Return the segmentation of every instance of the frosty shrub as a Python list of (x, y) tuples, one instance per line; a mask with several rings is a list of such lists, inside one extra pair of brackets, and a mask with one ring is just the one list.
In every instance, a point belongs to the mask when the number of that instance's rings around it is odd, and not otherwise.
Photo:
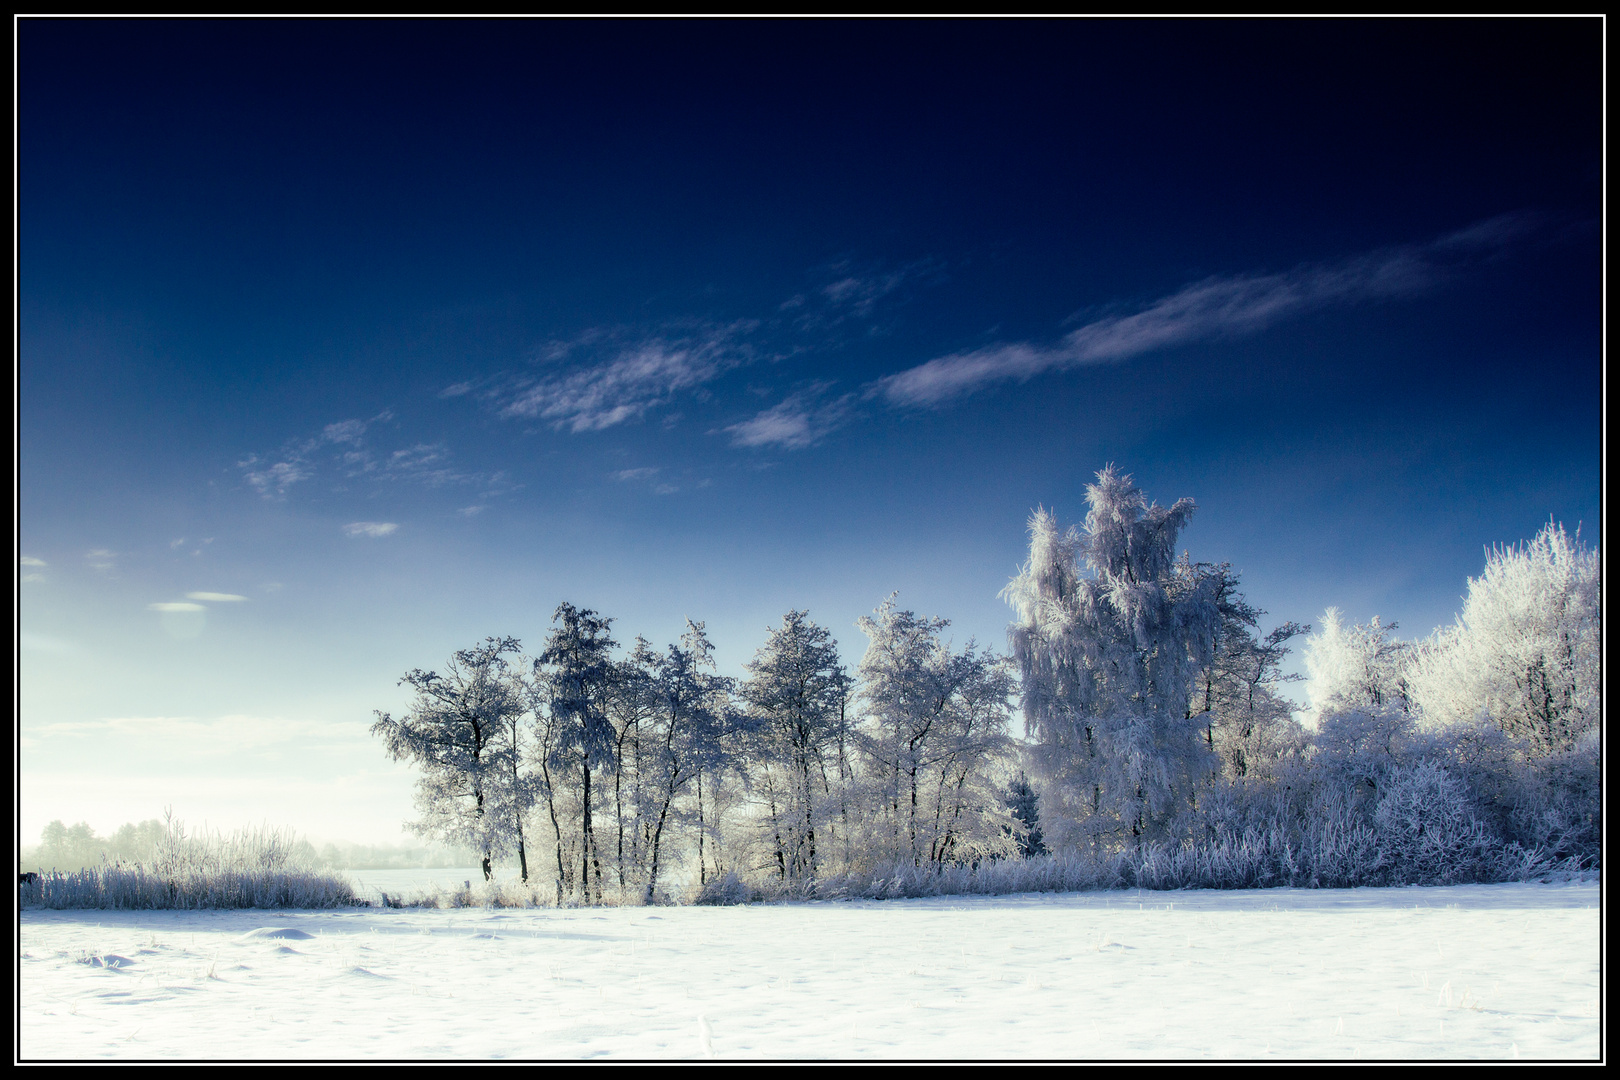
[(180, 822), (169, 817), (150, 862), (112, 863), (71, 872), (47, 871), (19, 889), (23, 907), (141, 909), (328, 908), (361, 905), (348, 878), (319, 867), (290, 832), (264, 828), (244, 830), (230, 835), (188, 833)]
[(1454, 626), (1434, 634), (1409, 669), (1410, 693), (1427, 731), (1467, 749), (1465, 780), (1504, 835), (1526, 847), (1540, 849), (1561, 865), (1595, 868), (1600, 858), (1601, 598), (1600, 556), (1551, 522), (1528, 544), (1491, 550), (1483, 575), (1469, 580), (1467, 598)]
[(1404, 760), (1416, 732), (1409, 717), (1398, 709), (1365, 707), (1325, 711), (1312, 739), (1309, 754), (1313, 773), (1319, 783), (1338, 784), (1358, 789), (1377, 790), (1384, 775)]
[(1442, 766), (1428, 759), (1409, 767), (1397, 767), (1389, 773), (1373, 816), (1381, 862), (1394, 883), (1437, 885), (1490, 880), (1494, 877), (1495, 856), (1505, 845), (1476, 815), (1464, 787)]
[(1600, 734), (1592, 728), (1568, 750), (1545, 759), (1522, 771), (1508, 819), (1514, 835), (1525, 845), (1541, 848), (1567, 869), (1596, 869), (1601, 863), (1601, 775)]
[(728, 870), (722, 876), (710, 880), (703, 885), (693, 901), (695, 904), (709, 906), (727, 906), (746, 903), (763, 899), (763, 894), (758, 890), (750, 887), (739, 878), (735, 871)]

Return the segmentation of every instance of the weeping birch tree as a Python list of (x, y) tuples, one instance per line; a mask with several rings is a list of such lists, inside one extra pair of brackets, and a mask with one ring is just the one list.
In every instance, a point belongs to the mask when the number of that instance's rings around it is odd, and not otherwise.
[[(1060, 531), (1054, 514), (1039, 509), (1030, 520), (1031, 557), (1003, 593), (1018, 615), (1008, 634), (1020, 673), (1026, 723), (1049, 796), (1056, 794), (1079, 833), (1069, 838), (1102, 844), (1125, 838), (1138, 842), (1161, 833), (1166, 824), (1195, 801), (1197, 783), (1211, 774), (1217, 762), (1188, 706), (1197, 673), (1211, 661), (1220, 617), (1216, 585), (1211, 577), (1175, 574), (1175, 541), (1196, 508), (1187, 498), (1166, 509), (1150, 503), (1129, 477), (1109, 465), (1087, 489), (1089, 509), (1083, 530)], [(1055, 815), (1048, 815), (1049, 837), (1057, 833)]]

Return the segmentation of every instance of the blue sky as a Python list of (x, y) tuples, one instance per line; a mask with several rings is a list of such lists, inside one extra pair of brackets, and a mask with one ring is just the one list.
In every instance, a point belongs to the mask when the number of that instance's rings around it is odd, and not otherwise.
[(402, 707), (398, 676), (493, 634), (539, 646), (562, 599), (613, 616), (618, 639), (676, 640), (686, 617), (706, 621), (723, 667), (735, 675), (790, 606), (830, 628), (853, 667), (865, 642), (853, 623), (889, 595), (999, 649), (1010, 612), (996, 597), (1024, 555), (1029, 511), (1041, 504), (1078, 523), (1093, 473), (1115, 461), (1161, 504), (1191, 495), (1200, 508), (1181, 543), (1196, 560), (1232, 562), (1271, 623), (1316, 620), (1329, 604), (1419, 637), (1451, 619), (1489, 544), (1524, 541), (1551, 517), (1601, 542), (1601, 22), (1540, 21), (1087, 22), (21, 21), (18, 31), (20, 801), (24, 842), (53, 817), (111, 827), (162, 812), (225, 826), (266, 819), (324, 837), (402, 842), (412, 777), (366, 735), (372, 710)]

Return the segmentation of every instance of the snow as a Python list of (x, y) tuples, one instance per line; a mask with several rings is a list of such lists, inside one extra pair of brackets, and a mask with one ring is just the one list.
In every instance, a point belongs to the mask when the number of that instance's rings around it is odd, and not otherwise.
[(19, 922), (21, 1059), (550, 1058), (1597, 1058), (1600, 1051), (1600, 895), (1596, 883), (1382, 889), (1083, 893), (730, 907), (186, 912), (24, 911)]

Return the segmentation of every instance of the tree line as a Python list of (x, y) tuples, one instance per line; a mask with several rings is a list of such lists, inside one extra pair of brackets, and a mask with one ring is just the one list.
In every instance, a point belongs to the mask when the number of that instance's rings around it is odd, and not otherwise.
[(701, 885), (730, 872), (799, 884), (885, 860), (937, 866), (1016, 853), (1027, 831), (1008, 805), (1007, 791), (1017, 759), (1008, 727), (1015, 683), (1007, 659), (971, 643), (959, 650), (944, 637), (949, 623), (899, 609), (892, 598), (859, 624), (870, 640), (866, 654), (852, 675), (830, 633), (802, 611), (789, 611), (737, 679), (718, 675), (703, 622), (689, 622), (681, 640), (659, 651), (641, 637), (621, 652), (607, 617), (563, 603), (538, 654), (526, 655), (515, 638), (492, 638), (454, 655), (442, 671), (412, 670), (402, 680), (415, 699), (401, 716), (379, 711), (373, 728), (394, 758), (419, 765), (417, 833), (479, 851), (486, 880), (500, 859), (516, 858), (522, 882), (548, 882), (558, 900), (657, 899), (674, 862), (690, 862)]
[[(947, 639), (948, 621), (900, 609), (894, 596), (858, 623), (868, 644), (851, 672), (827, 629), (790, 610), (736, 680), (719, 675), (701, 621), (660, 652), (642, 637), (621, 650), (606, 616), (562, 603), (537, 654), (506, 636), (457, 652), (442, 670), (406, 673), (413, 700), (401, 716), (379, 711), (373, 728), (394, 758), (419, 765), (417, 833), (479, 852), (487, 880), (498, 860), (515, 859), (524, 883), (545, 884), (557, 903), (658, 899), (679, 863), (705, 888), (728, 874), (806, 892), (819, 880), (902, 867), (910, 874), (1044, 857), (1192, 861), (1248, 883), (1354, 884), (1489, 879), (1544, 866), (1598, 864), (1600, 675), (1597, 556), (1551, 525), (1529, 545), (1493, 552), (1456, 625), (1419, 644), (1394, 640), (1391, 625), (1346, 626), (1331, 608), (1304, 647), (1311, 707), (1302, 725), (1283, 691), (1290, 645), (1312, 629), (1291, 621), (1265, 629), (1231, 565), (1193, 562), (1175, 543), (1196, 507), (1189, 498), (1161, 508), (1111, 465), (1088, 487), (1085, 523), (1065, 530), (1045, 509), (1031, 517), (1029, 558), (1002, 594), (1014, 609), (1009, 655)], [(1023, 740), (1011, 735), (1015, 710), (1023, 713)]]

